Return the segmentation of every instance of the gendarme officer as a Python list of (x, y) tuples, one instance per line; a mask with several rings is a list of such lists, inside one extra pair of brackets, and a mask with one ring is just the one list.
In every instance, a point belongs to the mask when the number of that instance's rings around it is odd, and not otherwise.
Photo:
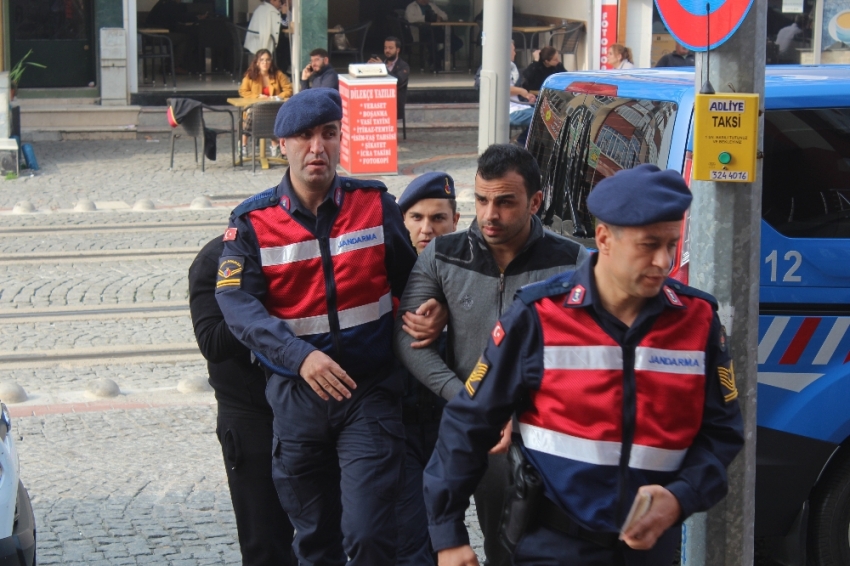
[(319, 88), (300, 92), (283, 105), (276, 119), (275, 133), (290, 164), (280, 184), (245, 201), (233, 211), (219, 265), (216, 297), (230, 329), (266, 365), (269, 381), (265, 393), (274, 413), (274, 440), (272, 472), (280, 501), (297, 532), (293, 546), (300, 564), (364, 565), (395, 564), (397, 539), (396, 505), (405, 448), (399, 396), (402, 388), (392, 353), (393, 303), (400, 297), (416, 257), (396, 203), (380, 182), (337, 177), (335, 170), (339, 160), (342, 110), (338, 91)]
[[(588, 210), (597, 218), (596, 241), (599, 251), (577, 269), (520, 290), (517, 300), (496, 325), (483, 355), (461, 391), (445, 408), (436, 450), (425, 472), (424, 482), (431, 537), (443, 565), (477, 565), (463, 524), (464, 510), (487, 461), (487, 451), (498, 439), (501, 425), (515, 412), (520, 424), (514, 443), (522, 446), (516, 477), (528, 496), (539, 486), (536, 504), (515, 498), (511, 509), (525, 512), (520, 530), (508, 518), (506, 535), (514, 530), (515, 564), (578, 565), (640, 564), (666, 566), (670, 564), (684, 518), (711, 507), (727, 494), (726, 468), (744, 444), (732, 363), (713, 297), (667, 277), (679, 242), (683, 215), (693, 198), (679, 173), (644, 164), (601, 181), (587, 199)], [(638, 493), (652, 496), (649, 511), (620, 536), (619, 532)]]

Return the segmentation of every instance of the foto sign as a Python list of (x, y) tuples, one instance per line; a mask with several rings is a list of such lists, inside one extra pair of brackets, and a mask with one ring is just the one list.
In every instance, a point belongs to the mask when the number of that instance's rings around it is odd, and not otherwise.
[[(753, 0), (654, 0), (659, 12), (668, 30), (678, 42), (693, 51), (706, 51), (717, 47), (729, 39), (740, 26), (753, 3)], [(710, 20), (710, 37), (709, 34), (709, 18)]]
[(751, 182), (755, 181), (758, 128), (759, 96), (755, 94), (723, 93), (714, 95), (696, 94), (694, 109), (693, 179), (698, 180), (726, 182)]

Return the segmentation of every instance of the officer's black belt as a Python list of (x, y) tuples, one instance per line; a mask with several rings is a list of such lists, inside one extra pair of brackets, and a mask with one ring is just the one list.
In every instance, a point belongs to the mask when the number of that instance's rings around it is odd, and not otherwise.
[(580, 538), (606, 548), (615, 548), (619, 543), (619, 537), (617, 533), (601, 533), (588, 530), (580, 526), (555, 504), (546, 497), (542, 497), (539, 509), (540, 512), (539, 517), (540, 523), (544, 526), (576, 538)]

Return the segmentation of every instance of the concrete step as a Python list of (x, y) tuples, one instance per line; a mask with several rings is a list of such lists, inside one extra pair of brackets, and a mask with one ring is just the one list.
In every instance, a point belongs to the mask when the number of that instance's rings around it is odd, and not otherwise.
[[(84, 98), (84, 103), (64, 99), (51, 104), (44, 100), (21, 101), (21, 124), (22, 136), (25, 141), (46, 141), (80, 139), (134, 139), (138, 136), (169, 133), (171, 129), (167, 120), (165, 106), (101, 106)], [(406, 127), (413, 129), (438, 128), (478, 128), (478, 103), (455, 103), (451, 104), (407, 104), (406, 109)], [(227, 113), (207, 111), (204, 116), (207, 126), (213, 128), (229, 128), (231, 123)], [(238, 113), (233, 112), (235, 121), (239, 119)], [(219, 108), (232, 109), (231, 105)]]
[(141, 107), (135, 106), (104, 106), (88, 103), (58, 103), (48, 104), (43, 99), (36, 102), (26, 101), (21, 104), (21, 132), (23, 140), (39, 141), (77, 139), (135, 139)]
[[(470, 103), (460, 103), (458, 104), (409, 104), (405, 107), (407, 128), (478, 128), (478, 104)], [(155, 107), (147, 106), (140, 109), (137, 131), (140, 134), (154, 134), (170, 132), (171, 129), (167, 121), (165, 106)], [(225, 113), (206, 112), (204, 116), (207, 126), (217, 128), (229, 127), (229, 119)]]

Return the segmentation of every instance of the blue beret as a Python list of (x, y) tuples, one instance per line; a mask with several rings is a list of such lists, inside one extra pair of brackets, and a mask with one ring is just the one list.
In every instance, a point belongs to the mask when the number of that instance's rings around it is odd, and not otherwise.
[(444, 172), (430, 172), (421, 175), (411, 182), (398, 200), (398, 204), (403, 213), (421, 200), (426, 199), (455, 199), (455, 193), (453, 178), (448, 174)]
[(603, 222), (617, 226), (643, 226), (660, 222), (681, 220), (692, 200), (692, 195), (681, 174), (673, 169), (661, 170), (652, 164), (643, 164), (631, 169), (622, 170), (599, 182), (587, 197), (587, 206), (590, 213)]
[(278, 138), (286, 138), (313, 127), (342, 119), (342, 107), (339, 93), (336, 89), (328, 88), (316, 88), (304, 90), (293, 96), (281, 106), (276, 118), (274, 126), (274, 135)]

